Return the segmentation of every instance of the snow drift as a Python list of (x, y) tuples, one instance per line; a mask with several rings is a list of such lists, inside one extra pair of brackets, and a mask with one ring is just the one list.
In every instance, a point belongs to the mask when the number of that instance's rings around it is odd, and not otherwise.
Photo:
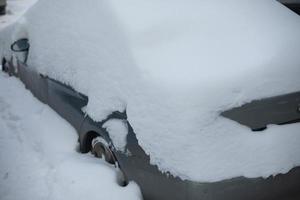
[(41, 0), (27, 13), (24, 31), (28, 35), (31, 45), (28, 62), (29, 66), (34, 67), (40, 72), (74, 87), (77, 90), (89, 96), (89, 102), (86, 109), (89, 115), (96, 121), (100, 121), (113, 111), (127, 111), (128, 120), (137, 135), (139, 143), (151, 157), (151, 163), (156, 164), (163, 171), (169, 171), (180, 178), (198, 181), (216, 181), (237, 176), (256, 177), (286, 172), (293, 167), (300, 164), (300, 124), (287, 125), (282, 127), (272, 126), (263, 132), (255, 134), (249, 129), (219, 116), (219, 112), (253, 100), (300, 90), (300, 38), (300, 17), (273, 0), (231, 0), (225, 1), (217, 0), (161, 1), (131, 0), (125, 1), (109, 0), (88, 0), (84, 1), (64, 0)]

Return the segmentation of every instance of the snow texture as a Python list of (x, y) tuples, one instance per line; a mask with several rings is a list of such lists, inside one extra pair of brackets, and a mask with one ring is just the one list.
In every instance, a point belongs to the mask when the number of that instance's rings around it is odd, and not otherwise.
[(114, 145), (117, 149), (117, 150), (125, 152), (125, 148), (127, 143), (126, 141), (128, 132), (128, 128), (127, 123), (125, 120), (111, 119), (103, 124), (103, 128), (105, 128), (109, 134), (111, 138), (114, 143)]
[(135, 200), (142, 199), (138, 186), (132, 182), (126, 187), (122, 187), (117, 184), (117, 172), (112, 165), (105, 164), (105, 161), (94, 157), (90, 154), (81, 154), (76, 151), (77, 139), (76, 131), (69, 124), (46, 105), (38, 101), (24, 86), (18, 79), (9, 77), (0, 72), (0, 161), (0, 200), (7, 200), (17, 199), (28, 200), (36, 199), (45, 200), (79, 200), (86, 199)]
[(238, 176), (257, 177), (283, 173), (300, 164), (300, 125), (271, 126), (265, 131), (255, 134), (249, 129), (219, 116), (221, 111), (258, 99), (300, 90), (300, 38), (300, 18), (278, 2), (271, 0), (190, 0), (186, 1), (178, 0), (153, 1), (139, 0), (118, 1), (114, 0), (40, 0), (26, 15), (14, 36), (28, 35), (31, 45), (28, 62), (29, 66), (34, 67), (40, 72), (67, 84), (90, 97), (86, 111), (96, 121), (102, 120), (113, 111), (122, 111), (126, 110), (129, 122), (137, 135), (138, 142), (150, 156), (151, 163), (156, 165), (163, 171), (168, 171), (179, 178), (199, 181), (216, 181)]
[(27, 10), (29, 8), (38, 0), (7, 0), (6, 13), (6, 15), (0, 16), (0, 30), (4, 28), (18, 20)]

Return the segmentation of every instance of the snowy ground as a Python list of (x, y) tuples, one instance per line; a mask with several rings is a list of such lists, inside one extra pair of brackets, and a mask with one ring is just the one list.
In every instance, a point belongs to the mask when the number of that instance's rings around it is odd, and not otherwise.
[(53, 200), (62, 199), (66, 200), (85, 199), (107, 199), (111, 200), (115, 199), (130, 200), (140, 199), (140, 193), (138, 188), (134, 183), (130, 183), (127, 187), (120, 187), (116, 181), (116, 172), (114, 167), (110, 166), (103, 161), (94, 157), (90, 154), (81, 154), (76, 151), (77, 139), (77, 135), (74, 129), (63, 119), (47, 106), (35, 99), (29, 91), (25, 89), (23, 84), (14, 77), (9, 77), (0, 71), (0, 200), (14, 200), (21, 199), (25, 200), (40, 199), (46, 199)]

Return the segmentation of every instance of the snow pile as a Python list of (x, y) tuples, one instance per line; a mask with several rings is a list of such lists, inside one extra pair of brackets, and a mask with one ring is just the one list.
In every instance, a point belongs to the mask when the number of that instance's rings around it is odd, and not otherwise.
[(128, 129), (126, 121), (122, 120), (115, 119), (111, 119), (103, 124), (103, 128), (105, 128), (108, 132), (110, 136), (110, 137), (114, 143), (114, 146), (120, 151), (125, 151), (126, 143), (127, 145), (126, 138), (127, 140)]
[(242, 175), (249, 177), (267, 176), (287, 171), (300, 163), (300, 124), (289, 125), (280, 127), (274, 126), (263, 132), (256, 134), (232, 121), (220, 117), (219, 112), (252, 100), (300, 90), (300, 56), (300, 17), (273, 0), (194, 0), (184, 1), (178, 0), (154, 1), (138, 0), (121, 1), (113, 0), (88, 0), (84, 1), (64, 0), (40, 0), (26, 15), (27, 24), (24, 30), (29, 37), (31, 45), (28, 63), (40, 72), (70, 85), (90, 97), (86, 110), (93, 119), (102, 120), (113, 111), (126, 109), (129, 121), (137, 135), (139, 143), (151, 157), (151, 162), (157, 165), (163, 171), (168, 171), (184, 179), (200, 181), (215, 181)]
[(55, 200), (62, 199), (66, 200), (71, 199), (115, 199), (134, 200), (141, 199), (139, 189), (134, 183), (130, 183), (127, 187), (120, 187), (116, 181), (117, 174), (113, 166), (106, 164), (104, 160), (97, 159), (91, 155), (84, 155), (76, 152), (75, 148), (77, 143), (77, 135), (74, 129), (47, 106), (35, 99), (29, 91), (25, 90), (24, 85), (19, 81), (14, 78), (10, 78), (0, 72), (0, 128), (1, 132), (0, 137), (0, 200), (17, 199), (50, 199)]

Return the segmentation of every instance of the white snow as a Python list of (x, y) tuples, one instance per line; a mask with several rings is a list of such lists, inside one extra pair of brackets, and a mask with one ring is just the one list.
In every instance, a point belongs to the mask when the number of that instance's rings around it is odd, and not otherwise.
[(113, 166), (106, 164), (104, 160), (98, 159), (89, 154), (81, 154), (76, 151), (77, 139), (76, 131), (63, 119), (56, 114), (52, 109), (38, 101), (24, 86), (20, 81), (15, 78), (10, 77), (0, 72), (0, 169), (0, 200), (13, 200), (17, 199), (28, 200), (36, 199), (45, 200), (55, 200), (110, 199), (135, 200), (142, 199), (138, 186), (132, 182), (127, 187), (122, 187), (117, 184), (117, 173)]
[(2, 16), (0, 16), (0, 30), (17, 21), (34, 3), (36, 3), (37, 0), (7, 0), (6, 14)]
[(139, 143), (150, 156), (152, 163), (157, 165), (163, 171), (169, 171), (174, 175), (187, 179), (198, 181), (215, 181), (238, 176), (257, 177), (283, 173), (300, 164), (300, 125), (273, 126), (260, 133), (253, 133), (247, 128), (219, 116), (221, 111), (258, 99), (300, 90), (300, 37), (300, 17), (274, 0), (190, 0), (186, 1), (176, 0), (154, 1), (138, 0), (119, 1), (115, 0), (89, 0), (85, 1), (63, 0), (40, 0), (28, 13), (14, 35), (28, 35), (31, 45), (28, 64), (40, 72), (70, 85), (80, 92), (90, 96), (86, 111), (95, 120), (100, 121), (113, 111), (127, 111), (128, 120), (137, 135)]
[[(10, 46), (12, 42), (19, 38), (23, 37), (27, 37), (26, 32), (21, 31), (24, 29), (21, 24), (25, 24), (24, 19), (22, 17), (27, 10), (38, 1), (36, 0), (7, 0), (6, 14), (1, 16), (0, 17), (0, 54), (1, 58), (6, 55), (8, 59), (11, 53), (10, 50)], [(14, 23), (18, 23), (18, 26), (14, 26)]]
[(125, 120), (124, 120), (113, 119), (109, 120), (103, 124), (103, 128), (105, 128), (108, 132), (110, 136), (110, 137), (114, 143), (114, 145), (117, 149), (118, 150), (125, 152), (125, 147), (127, 143), (126, 141), (127, 141), (128, 128), (127, 123)]

